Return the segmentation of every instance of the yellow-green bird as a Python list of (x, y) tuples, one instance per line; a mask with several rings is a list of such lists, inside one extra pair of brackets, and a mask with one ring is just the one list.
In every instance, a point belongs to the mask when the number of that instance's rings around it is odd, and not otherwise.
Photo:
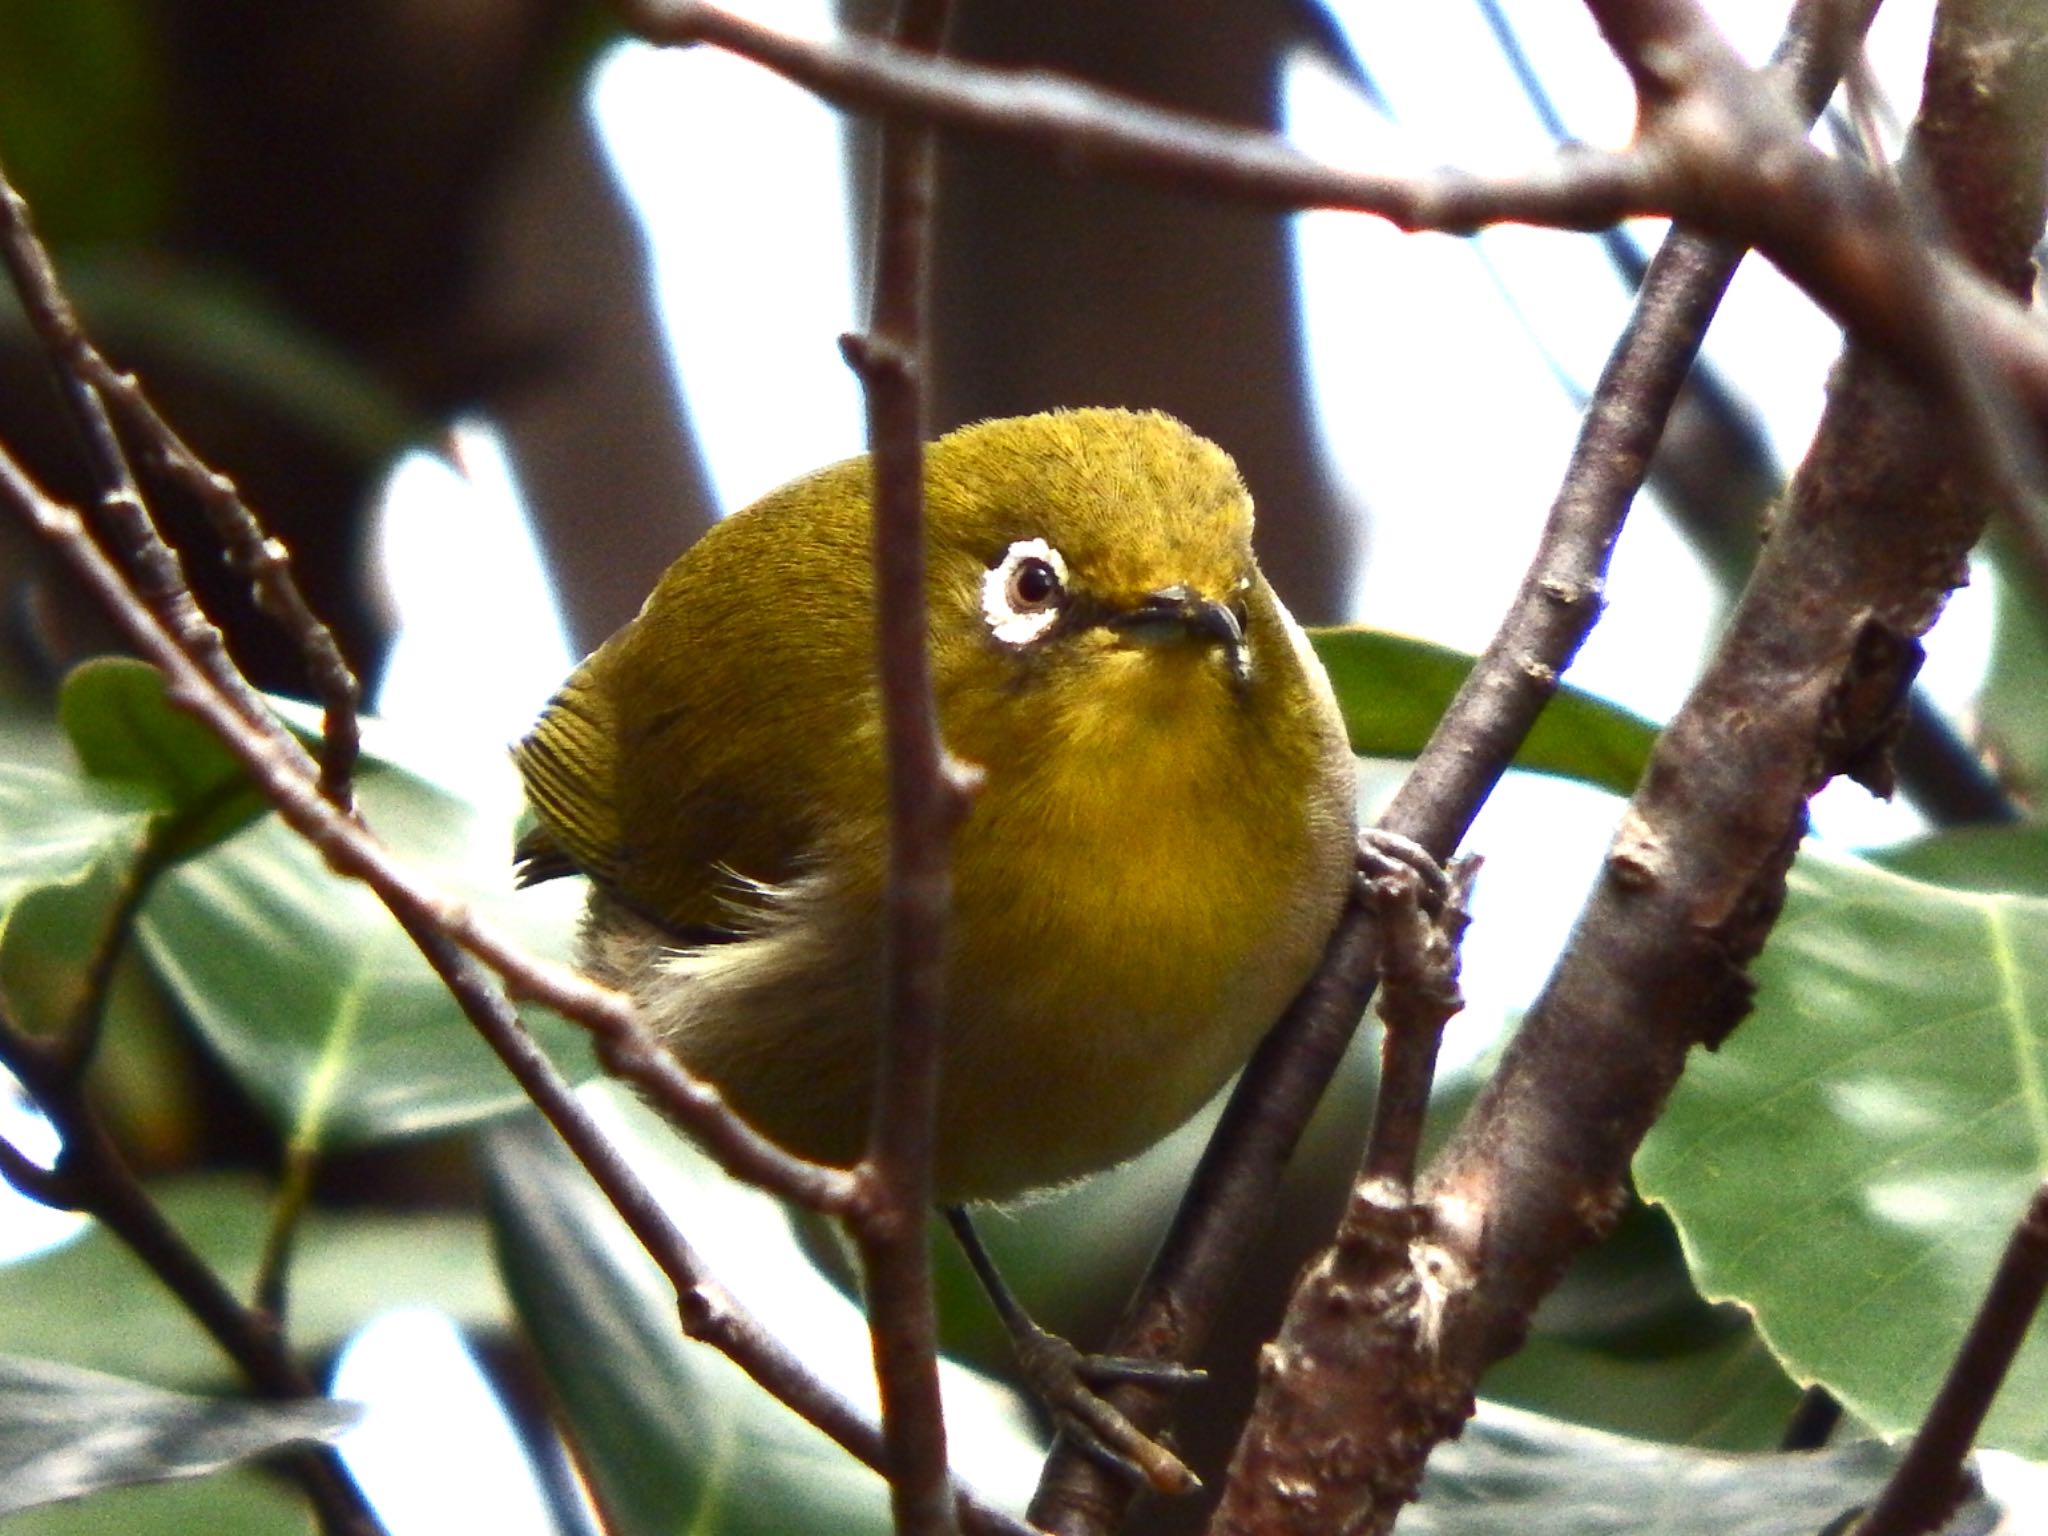
[[(1238, 1067), (1308, 974), (1343, 902), (1355, 855), (1354, 763), (1322, 668), (1253, 561), (1251, 500), (1227, 454), (1165, 415), (1090, 408), (986, 422), (946, 435), (927, 450), (929, 642), (943, 739), (985, 776), (953, 844), (954, 909), (936, 1143), (935, 1190), (942, 1202), (999, 1200), (1119, 1163), (1178, 1127)], [(875, 644), (869, 465), (862, 457), (814, 472), (718, 524), (668, 570), (638, 616), (582, 663), (514, 753), (536, 821), (519, 850), (525, 880), (581, 871), (593, 881), (583, 961), (594, 976), (630, 994), (685, 1065), (717, 1084), (747, 1119), (801, 1155), (844, 1165), (862, 1152), (881, 1012), (883, 894), (888, 830)]]
[[(983, 777), (952, 845), (953, 907), (936, 1129), (935, 1190), (941, 1202), (1002, 1200), (1127, 1160), (1185, 1121), (1232, 1074), (1309, 974), (1343, 903), (1355, 862), (1355, 765), (1322, 667), (1254, 562), (1250, 497), (1226, 453), (1163, 414), (1091, 408), (984, 422), (940, 438), (926, 453), (929, 642), (942, 738)], [(883, 903), (888, 830), (876, 656), (869, 462), (861, 457), (798, 479), (717, 525), (668, 570), (638, 616), (582, 663), (514, 753), (536, 822), (518, 850), (526, 881), (581, 871), (592, 881), (582, 960), (591, 975), (629, 994), (684, 1065), (715, 1083), (750, 1122), (802, 1156), (846, 1165), (863, 1151), (883, 1007)]]

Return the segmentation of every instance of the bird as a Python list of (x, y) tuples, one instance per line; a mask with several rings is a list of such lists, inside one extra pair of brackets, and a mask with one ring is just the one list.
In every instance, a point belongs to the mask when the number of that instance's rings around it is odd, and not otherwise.
[[(1227, 452), (1162, 412), (1085, 407), (979, 422), (939, 437), (924, 452), (926, 595), (933, 697), (944, 745), (980, 777), (950, 845), (952, 895), (933, 1151), (934, 1198), (947, 1207), (1012, 1201), (1128, 1160), (1186, 1121), (1234, 1073), (1310, 974), (1352, 886), (1357, 840), (1355, 763), (1322, 665), (1254, 561), (1252, 499)], [(630, 996), (657, 1037), (757, 1129), (800, 1156), (844, 1167), (863, 1155), (884, 1014), (884, 938), (889, 818), (876, 630), (870, 466), (859, 456), (799, 478), (713, 526), (666, 571), (638, 614), (575, 669), (513, 752), (532, 818), (515, 851), (522, 884), (579, 873), (591, 883), (578, 953), (584, 972)]]

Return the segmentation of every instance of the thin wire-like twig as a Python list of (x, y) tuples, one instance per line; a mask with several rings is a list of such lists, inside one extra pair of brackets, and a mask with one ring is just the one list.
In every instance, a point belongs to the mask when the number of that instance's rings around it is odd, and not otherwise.
[[(886, 1013), (867, 1152), (857, 1172), (862, 1197), (849, 1214), (865, 1270), (895, 1526), (899, 1536), (948, 1536), (955, 1524), (937, 1367), (937, 1334), (927, 1233), (951, 897), (950, 843), (971, 791), (972, 777), (949, 759), (939, 732), (926, 635), (922, 380), (934, 142), (929, 126), (892, 118), (881, 131), (872, 314), (868, 334), (844, 339), (844, 351), (866, 392), (872, 468), (877, 639), (890, 824), (886, 911)], [(943, 41), (950, 0), (903, 0), (894, 31), (900, 46), (935, 55)]]
[(194, 601), (176, 553), (165, 543), (147, 513), (106, 406), (83, 361), (91, 349), (44, 246), (35, 233), (27, 204), (0, 172), (0, 256), (83, 441), (98, 485), (94, 514), (132, 578), (135, 591), (217, 688), (249, 720), (284, 744), (292, 740), (226, 654), (221, 637)]
[[(153, 407), (133, 378), (112, 367), (89, 340), (34, 229), (26, 203), (0, 170), (0, 253), (99, 480), (99, 507), (138, 578), (138, 589), (155, 604), (167, 627), (195, 643), (194, 654), (232, 695), (240, 678), (193, 603), (176, 557), (156, 534), (112, 417), (117, 412), (152, 456), (196, 497), (236, 571), (251, 579), (258, 607), (278, 621), (308, 663), (309, 677), (324, 707), (322, 782), (327, 795), (346, 809), (360, 736), (356, 716), (361, 691), (330, 630), (311, 612), (296, 584), (284, 546), (267, 536), (228, 478), (206, 467)], [(241, 685), (252, 719), (260, 709), (246, 683)]]

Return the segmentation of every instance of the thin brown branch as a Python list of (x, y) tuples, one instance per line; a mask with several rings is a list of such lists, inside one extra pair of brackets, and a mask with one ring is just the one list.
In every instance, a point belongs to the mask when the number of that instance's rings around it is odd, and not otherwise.
[(1957, 262), (1940, 262), (1935, 285), (1914, 284), (1901, 266), (1911, 242), (1860, 167), (1830, 160), (1807, 143), (1792, 92), (1748, 70), (1696, 6), (1673, 0), (1637, 7), (1624, 0), (1596, 0), (1593, 10), (1644, 91), (1636, 145), (1615, 154), (1568, 146), (1545, 164), (1520, 175), (1491, 177), (1450, 170), (1410, 173), (1340, 170), (1304, 156), (1278, 136), (1222, 126), (1053, 76), (928, 59), (868, 38), (813, 42), (786, 36), (696, 0), (619, 0), (630, 23), (655, 42), (714, 43), (850, 108), (1006, 138), (1052, 153), (1064, 165), (1134, 176), (1270, 208), (1322, 207), (1371, 213), (1408, 230), (1467, 231), (1500, 221), (1592, 230), (1632, 215), (1659, 214), (1762, 252), (1848, 330), (1910, 370), (1939, 365), (1927, 351), (1941, 331), (1924, 323), (1927, 307), (1944, 304), (1991, 377), (2036, 420), (2048, 420), (2048, 334), (2008, 292)]
[(1964, 1461), (2048, 1293), (2048, 1182), (2036, 1189), (2014, 1230), (1984, 1298), (1918, 1433), (1876, 1501), (1855, 1529), (1855, 1536), (1918, 1536), (1940, 1530), (1969, 1489)]
[(6, 498), (63, 557), (143, 656), (165, 674), (168, 701), (199, 719), (234, 753), (284, 821), (311, 844), (337, 873), (369, 885), (409, 932), (439, 933), (501, 974), (515, 994), (537, 1001), (593, 1032), (600, 1056), (615, 1074), (640, 1087), (731, 1173), (801, 1204), (826, 1212), (841, 1212), (852, 1199), (853, 1181), (843, 1172), (794, 1159), (746, 1125), (710, 1085), (690, 1074), (650, 1037), (626, 999), (555, 965), (539, 961), (459, 904), (445, 900), (413, 877), (372, 834), (321, 795), (312, 763), (288, 734), (281, 741), (244, 717), (174, 637), (135, 597), (124, 579), (88, 537), (77, 514), (45, 497), (5, 451), (0, 449), (0, 497)]
[(1231, 128), (1047, 73), (940, 60), (871, 38), (849, 35), (824, 43), (794, 37), (697, 0), (618, 0), (627, 24), (649, 41), (673, 44), (708, 43), (750, 60), (846, 108), (1013, 139), (1051, 151), (1069, 168), (1126, 174), (1278, 209), (1329, 207), (1375, 213), (1406, 229), (1468, 230), (1503, 221), (1592, 230), (1664, 205), (1678, 189), (1660, 184), (1661, 170), (1643, 155), (1575, 149), (1517, 176), (1492, 177), (1453, 171), (1416, 175), (1341, 170), (1306, 156), (1277, 135)]
[[(1385, 1531), (1418, 1482), (1429, 1447), (1463, 1422), (1482, 1370), (1521, 1341), (1533, 1309), (1575, 1251), (1603, 1231), (1624, 1199), (1629, 1159), (1696, 1044), (1716, 1044), (1748, 1010), (1746, 969), (1775, 920), (1812, 791), (1839, 773), (1881, 788), (1922, 633), (1938, 612), (1986, 515), (1982, 479), (1950, 419), (1956, 402), (1858, 347), (1838, 372), (1822, 428), (1715, 658), (1659, 744), (1571, 943), (1472, 1111), (1423, 1181), (1413, 1236), (1390, 1232), (1332, 1255), (1304, 1294), (1311, 1303), (1331, 1285), (1387, 1303), (1356, 1329), (1327, 1327), (1308, 1304), (1291, 1308), (1237, 1455), (1217, 1531), (1272, 1530), (1283, 1517), (1277, 1497), (1315, 1468), (1314, 1497), (1284, 1501), (1288, 1531)], [(2014, 0), (1944, 5), (1913, 153), (1924, 155), (1961, 244), (2000, 277), (2022, 270), (2042, 221), (2040, 166), (2048, 137), (2048, 37), (2037, 9)], [(1968, 153), (1973, 198), (1944, 172), (1950, 157)], [(1931, 360), (1955, 341), (1928, 335), (1913, 350)], [(1942, 323), (1939, 303), (1916, 306), (1922, 325)], [(1346, 1383), (1381, 1383), (1369, 1400)]]
[(192, 495), (220, 542), (233, 569), (251, 582), (256, 607), (272, 619), (298, 650), (323, 717), (319, 757), (323, 794), (345, 810), (352, 803), (352, 780), (360, 748), (360, 685), (330, 628), (310, 609), (296, 580), (287, 547), (267, 533), (230, 478), (207, 466), (160, 414), (133, 376), (114, 368), (89, 341), (83, 341), (76, 364), (151, 463)]
[(99, 487), (94, 509), (95, 523), (132, 577), (136, 594), (246, 720), (275, 737), (282, 746), (294, 743), (227, 656), (220, 634), (200, 610), (186, 582), (179, 559), (161, 537), (146, 510), (101, 395), (93, 383), (86, 361), (92, 350), (45, 249), (35, 233), (26, 203), (0, 172), (0, 255), (80, 435)]
[[(0, 449), (0, 493), (63, 556), (144, 657), (165, 673), (168, 699), (206, 724), (239, 759), (285, 820), (346, 877), (360, 879), (379, 894), (482, 1034), (677, 1287), (685, 1330), (723, 1351), (781, 1399), (870, 1466), (882, 1470), (885, 1458), (877, 1429), (822, 1383), (714, 1281), (519, 1021), (507, 998), (469, 957), (473, 951), (526, 994), (594, 1030), (602, 1053), (625, 1064), (628, 1076), (699, 1136), (729, 1171), (819, 1210), (842, 1211), (854, 1198), (847, 1174), (794, 1160), (750, 1132), (709, 1087), (674, 1065), (673, 1058), (646, 1039), (624, 998), (535, 960), (459, 907), (441, 900), (411, 878), (367, 830), (321, 794), (308, 761), (279, 755), (271, 739), (244, 720), (129, 589), (125, 579), (85, 533), (77, 514), (48, 500)], [(1021, 1525), (963, 1494), (961, 1518), (976, 1531), (1018, 1536)]]
[[(0, 1062), (11, 1070), (62, 1138), (61, 1152), (53, 1169), (41, 1169), (8, 1144), (0, 1143), (0, 1174), (21, 1193), (44, 1204), (90, 1214), (151, 1271), (259, 1394), (276, 1399), (310, 1399), (322, 1395), (266, 1316), (243, 1305), (151, 1200), (86, 1098), (80, 1079), (9, 1019), (0, 1016)], [(325, 1536), (380, 1536), (382, 1528), (332, 1447), (292, 1451), (283, 1461), (315, 1507)]]
[[(132, 377), (115, 370), (90, 342), (58, 280), (53, 263), (34, 229), (26, 204), (0, 170), (0, 254), (82, 439), (100, 486), (100, 512), (138, 575), (138, 587), (172, 631), (199, 642), (192, 653), (232, 691), (237, 678), (209, 627), (198, 616), (178, 562), (151, 524), (112, 417), (117, 413), (158, 463), (193, 492), (236, 570), (252, 580), (257, 606), (278, 622), (298, 647), (326, 715), (322, 752), (323, 788), (336, 803), (346, 808), (359, 737), (356, 716), (361, 691), (330, 630), (314, 616), (297, 587), (284, 546), (268, 537), (227, 478), (208, 469), (159, 415)], [(253, 695), (242, 703), (254, 711)]]
[[(1669, 236), (1649, 267), (1632, 316), (1600, 376), (1530, 567), (1495, 636), (1465, 681), (1379, 824), (1448, 860), (1539, 716), (1596, 620), (1610, 554), (1708, 327), (1742, 255), (1741, 249), (1680, 229)], [(1280, 1175), (1371, 999), (1379, 953), (1370, 912), (1355, 902), (1341, 918), (1315, 974), (1245, 1069), (1157, 1255), (1107, 1347), (1114, 1353), (1191, 1361), (1204, 1343), (1270, 1211)], [(1804, 112), (1818, 116), (1876, 9), (1875, 1), (1801, 0), (1777, 53)], [(1095, 1536), (1116, 1526), (1131, 1492), (1083, 1456), (1056, 1447), (1031, 1508), (1033, 1522), (1065, 1536)], [(1170, 1405), (1164, 1395), (1120, 1387), (1111, 1400), (1148, 1433), (1163, 1427)]]
[(169, 702), (200, 719), (232, 751), (282, 818), (317, 850), (336, 873), (368, 884), (408, 931), (438, 932), (500, 973), (515, 995), (538, 1002), (591, 1032), (609, 1071), (641, 1088), (732, 1174), (817, 1211), (840, 1213), (853, 1198), (853, 1181), (846, 1173), (793, 1158), (748, 1126), (709, 1084), (689, 1073), (650, 1036), (625, 998), (558, 966), (538, 960), (466, 908), (442, 898), (411, 875), (361, 823), (323, 797), (314, 765), (293, 737), (247, 718), (171, 630), (140, 604), (124, 578), (86, 534), (77, 514), (44, 496), (11, 456), (0, 450), (0, 494), (61, 554), (143, 657), (165, 674)]
[[(927, 1233), (951, 902), (950, 845), (973, 782), (949, 757), (940, 738), (927, 638), (922, 384), (929, 236), (935, 148), (930, 127), (892, 117), (883, 124), (879, 160), (873, 307), (868, 334), (844, 339), (843, 348), (866, 393), (873, 478), (873, 540), (880, 685), (890, 817), (886, 910), (886, 1014), (867, 1153), (856, 1173), (861, 1197), (849, 1214), (865, 1272), (895, 1527), (900, 1536), (947, 1536), (955, 1526), (937, 1362), (937, 1331)], [(894, 29), (899, 46), (935, 56), (943, 43), (949, 0), (903, 0)]]

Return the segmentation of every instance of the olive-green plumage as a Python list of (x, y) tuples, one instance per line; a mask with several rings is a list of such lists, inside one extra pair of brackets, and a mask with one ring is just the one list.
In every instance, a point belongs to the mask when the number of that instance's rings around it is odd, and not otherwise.
[[(984, 423), (941, 438), (927, 453), (929, 635), (941, 728), (950, 750), (983, 769), (984, 783), (953, 843), (954, 912), (938, 1117), (936, 1189), (945, 1200), (1003, 1198), (1122, 1161), (1183, 1122), (1237, 1067), (1311, 969), (1341, 903), (1354, 858), (1354, 768), (1322, 670), (1252, 561), (1250, 500), (1225, 453), (1159, 414), (1083, 410)], [(520, 851), (528, 880), (581, 870), (594, 881), (584, 960), (592, 974), (635, 995), (684, 1063), (718, 1084), (746, 1117), (801, 1154), (841, 1163), (860, 1154), (880, 1019), (882, 910), (887, 824), (875, 657), (868, 463), (859, 458), (796, 481), (716, 526), (668, 571), (638, 616), (578, 668), (515, 754), (537, 822)]]

